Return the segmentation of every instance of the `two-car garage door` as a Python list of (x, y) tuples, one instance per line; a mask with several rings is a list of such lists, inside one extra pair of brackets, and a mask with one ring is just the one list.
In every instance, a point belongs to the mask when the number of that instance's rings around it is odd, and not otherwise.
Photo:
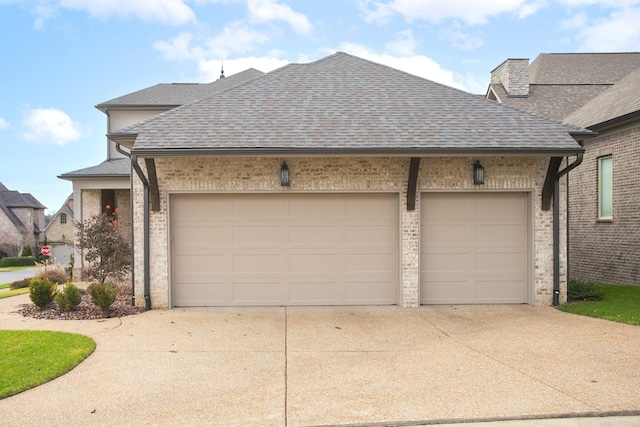
[(396, 304), (397, 300), (399, 252), (398, 239), (398, 195), (385, 193), (349, 194), (173, 194), (170, 198), (172, 281), (172, 306), (324, 305)]
[[(256, 194), (174, 194), (170, 196), (171, 297), (173, 306), (323, 305), (398, 304), (400, 265), (398, 195), (385, 193), (347, 194)], [(526, 299), (528, 263), (527, 193), (422, 193), (420, 209), (420, 303), (431, 304), (524, 303)]]

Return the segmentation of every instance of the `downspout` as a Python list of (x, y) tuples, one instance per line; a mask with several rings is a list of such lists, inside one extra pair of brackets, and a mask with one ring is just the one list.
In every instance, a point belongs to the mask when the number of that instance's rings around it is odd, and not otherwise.
[(554, 271), (553, 284), (553, 305), (555, 306), (559, 305), (560, 287), (560, 246), (559, 242), (560, 238), (559, 223), (560, 216), (559, 201), (560, 200), (559, 193), (560, 186), (559, 183), (560, 178), (581, 164), (583, 160), (583, 154), (579, 152), (575, 161), (559, 172), (555, 176), (554, 183), (553, 206), (553, 267)]
[[(134, 214), (133, 193), (133, 176), (130, 172), (130, 205), (131, 227), (131, 269), (131, 281), (132, 279), (131, 288), (131, 305), (135, 307), (135, 262), (134, 249), (135, 235), (133, 223)], [(116, 143), (115, 147), (117, 151), (127, 157), (131, 160), (131, 154), (128, 152), (122, 149), (120, 144)]]
[(144, 277), (144, 290), (145, 310), (151, 310), (150, 289), (150, 274), (149, 233), (150, 216), (149, 203), (149, 183), (141, 169), (137, 161), (137, 155), (131, 155), (131, 163), (142, 183), (144, 191), (143, 196), (143, 211), (144, 215), (143, 224), (143, 233), (144, 237), (143, 241)]

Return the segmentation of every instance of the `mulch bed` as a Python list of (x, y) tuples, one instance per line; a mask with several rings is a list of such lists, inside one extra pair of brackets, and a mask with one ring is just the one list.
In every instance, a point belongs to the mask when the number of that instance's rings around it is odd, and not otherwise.
[(101, 309), (91, 302), (91, 297), (83, 294), (81, 302), (74, 310), (67, 312), (62, 312), (54, 301), (43, 309), (38, 308), (35, 304), (23, 304), (16, 312), (26, 317), (30, 317), (38, 319), (73, 320), (89, 320), (113, 317), (120, 317), (139, 314), (145, 310), (142, 307), (131, 306), (131, 296), (118, 296), (116, 300), (112, 305), (107, 314), (103, 313)]

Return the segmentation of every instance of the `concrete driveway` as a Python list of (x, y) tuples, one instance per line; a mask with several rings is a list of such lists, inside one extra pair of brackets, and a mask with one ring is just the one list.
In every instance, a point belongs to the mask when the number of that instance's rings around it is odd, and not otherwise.
[(551, 308), (523, 306), (431, 306), (411, 309), (395, 307), (321, 307), (229, 308), (154, 310), (137, 316), (96, 321), (40, 321), (10, 313), (19, 303), (29, 302), (26, 295), (0, 300), (0, 328), (61, 330), (89, 335), (97, 341), (97, 351), (69, 373), (44, 385), (0, 401), (0, 425), (128, 426), (135, 425), (313, 426), (326, 425), (413, 425), (442, 422), (557, 416), (561, 414), (594, 415), (638, 413), (640, 409), (640, 327), (566, 314)]

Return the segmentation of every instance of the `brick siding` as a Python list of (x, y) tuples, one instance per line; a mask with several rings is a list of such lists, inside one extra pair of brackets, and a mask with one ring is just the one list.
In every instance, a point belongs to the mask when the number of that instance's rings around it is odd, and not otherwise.
[[(160, 195), (160, 212), (151, 212), (150, 225), (151, 300), (153, 308), (166, 308), (169, 303), (168, 194), (172, 192), (341, 192), (392, 191), (401, 195), (402, 206), (400, 211), (401, 245), (401, 288), (399, 305), (416, 307), (419, 303), (419, 199), (414, 211), (406, 211), (406, 192), (410, 158), (374, 157), (286, 158), (291, 177), (291, 186), (287, 188), (280, 187), (279, 172), (283, 158), (241, 158), (161, 157), (156, 159), (156, 165)], [(552, 300), (553, 274), (552, 211), (541, 211), (541, 190), (549, 161), (548, 157), (479, 157), (485, 169), (485, 186), (473, 186), (471, 178), (472, 165), (476, 158), (462, 157), (428, 157), (422, 159), (418, 181), (418, 191), (525, 191), (531, 194), (531, 219), (533, 223), (533, 266), (531, 270), (533, 289), (529, 302), (536, 305), (550, 305)], [(134, 182), (134, 206), (136, 302), (143, 305), (143, 231), (142, 186), (137, 178)], [(561, 285), (566, 289), (566, 258), (563, 253), (561, 260)]]

